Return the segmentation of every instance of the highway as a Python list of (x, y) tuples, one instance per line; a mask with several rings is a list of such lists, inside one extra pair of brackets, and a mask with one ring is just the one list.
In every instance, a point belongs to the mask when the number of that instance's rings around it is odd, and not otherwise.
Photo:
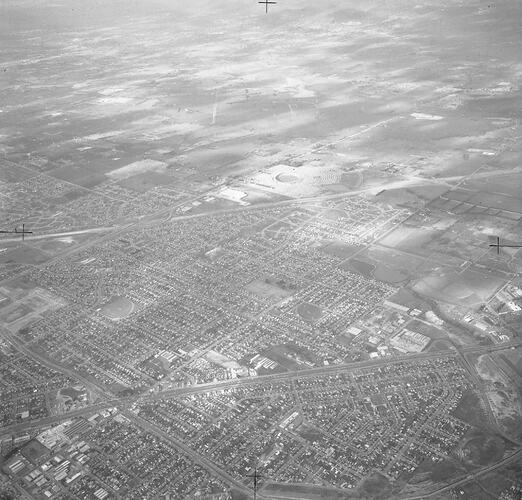
[[(64, 232), (56, 233), (32, 234), (30, 237), (30, 240), (35, 240), (53, 238), (61, 238), (83, 234), (92, 233), (104, 232), (111, 231), (115, 228), (112, 227), (95, 227), (95, 228), (80, 230)], [(11, 242), (20, 243), (20, 236), (16, 237), (2, 238), (0, 241), (2, 243)], [(29, 239), (27, 236), (26, 239)]]
[[(357, 370), (363, 368), (369, 368), (392, 365), (397, 363), (458, 356), (457, 350), (447, 348), (447, 350), (405, 355), (358, 362), (338, 364), (311, 368), (295, 371), (229, 380), (195, 385), (187, 387), (170, 389), (142, 398), (143, 399), (155, 400), (182, 395), (220, 390), (265, 382), (269, 383), (285, 381), (306, 377), (334, 374), (341, 372)], [(459, 352), (468, 353), (483, 354), (508, 349), (522, 345), (522, 341), (516, 341), (499, 345), (462, 347)]]
[[(335, 374), (365, 368), (369, 368), (392, 365), (403, 362), (408, 362), (445, 357), (455, 357), (460, 360), (459, 353), (453, 349), (438, 351), (356, 362), (324, 366), (282, 373), (233, 379), (170, 389), (156, 393), (122, 398), (113, 398), (102, 401), (96, 404), (61, 415), (11, 425), (0, 430), (0, 434), (17, 433), (23, 430), (40, 426), (45, 426), (75, 417), (94, 413), (103, 409), (114, 407), (121, 408), (129, 407), (135, 403), (159, 400), (193, 394), (230, 389), (264, 383), (284, 382), (302, 378)], [(518, 347), (522, 345), (522, 341), (515, 341), (507, 343), (485, 346), (477, 346), (461, 347), (460, 352), (465, 353), (484, 354)]]
[(65, 414), (56, 415), (42, 418), (37, 420), (33, 420), (10, 425), (0, 429), (0, 436), (13, 435), (17, 435), (27, 429), (48, 427), (76, 417), (87, 416), (115, 406), (119, 403), (121, 404), (121, 401), (113, 400), (95, 404), (79, 409), (70, 411)]

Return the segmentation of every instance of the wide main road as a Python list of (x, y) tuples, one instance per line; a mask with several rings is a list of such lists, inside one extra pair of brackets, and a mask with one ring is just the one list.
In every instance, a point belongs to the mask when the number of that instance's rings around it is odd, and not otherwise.
[(407, 361), (430, 359), (441, 357), (459, 356), (457, 352), (452, 350), (447, 350), (434, 353), (424, 353), (344, 364), (339, 364), (280, 373), (225, 380), (170, 389), (153, 394), (107, 399), (96, 404), (60, 415), (51, 416), (36, 420), (14, 424), (0, 429), (0, 435), (19, 433), (25, 429), (48, 426), (75, 417), (86, 415), (112, 407), (122, 408), (130, 406), (134, 403), (160, 400), (193, 394), (217, 391), (265, 383), (286, 382), (299, 378), (326, 375), (363, 368), (395, 364)]
[(192, 394), (211, 392), (258, 384), (290, 381), (295, 379), (334, 374), (364, 368), (378, 367), (406, 362), (413, 362), (422, 360), (452, 357), (459, 359), (459, 354), (465, 353), (484, 354), (518, 347), (522, 346), (522, 341), (515, 341), (507, 343), (484, 346), (471, 346), (459, 348), (459, 352), (452, 349), (372, 360), (350, 363), (332, 365), (274, 374), (233, 379), (170, 389), (153, 394), (120, 398), (112, 398), (65, 414), (52, 416), (32, 421), (18, 423), (0, 429), (0, 435), (19, 433), (25, 429), (48, 426), (72, 418), (97, 412), (107, 408), (116, 407), (120, 409), (128, 407), (138, 402), (154, 401)]
[(97, 403), (62, 414), (40, 418), (41, 419), (27, 421), (14, 424), (0, 428), (0, 436), (5, 435), (18, 435), (25, 430), (34, 428), (43, 429), (67, 420), (83, 416), (91, 415), (106, 409), (115, 407), (120, 404), (121, 406), (121, 400), (113, 400)]
[(458, 350), (452, 349), (414, 354), (349, 363), (338, 364), (280, 373), (226, 380), (170, 389), (140, 398), (140, 400), (159, 400), (165, 398), (197, 393), (208, 392), (240, 387), (247, 385), (288, 381), (299, 378), (327, 375), (364, 368), (379, 367), (401, 363), (451, 357), (457, 357), (463, 353), (483, 354), (522, 346), (522, 341), (514, 341), (508, 343), (485, 346), (475, 346), (463, 347)]

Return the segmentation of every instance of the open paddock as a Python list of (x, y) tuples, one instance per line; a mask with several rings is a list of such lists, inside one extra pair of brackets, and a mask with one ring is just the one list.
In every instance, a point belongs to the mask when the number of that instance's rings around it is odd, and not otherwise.
[(158, 172), (160, 173), (165, 171), (167, 165), (166, 163), (154, 160), (141, 160), (111, 171), (106, 174), (111, 179), (120, 181), (139, 174), (154, 172)]
[(262, 493), (274, 499), (303, 500), (345, 500), (348, 498), (358, 498), (355, 494), (351, 495), (349, 492), (316, 485), (298, 484), (272, 483), (263, 488)]
[(124, 179), (117, 183), (124, 188), (140, 193), (146, 192), (156, 187), (168, 185), (173, 183), (174, 179), (170, 176), (162, 172), (151, 171), (153, 172), (143, 172)]
[(326, 241), (321, 245), (320, 250), (325, 253), (342, 259), (347, 259), (355, 253), (361, 250), (363, 247), (358, 245), (348, 244), (338, 240)]
[(296, 307), (297, 313), (306, 321), (310, 322), (314, 322), (318, 320), (322, 317), (322, 312), (321, 308), (313, 304), (305, 302)]
[(101, 308), (101, 313), (111, 320), (119, 320), (128, 317), (134, 310), (134, 303), (125, 297), (115, 296), (107, 303)]
[(255, 294), (259, 296), (273, 298), (278, 300), (283, 299), (292, 295), (293, 291), (289, 289), (285, 288), (285, 283), (274, 280), (267, 278), (263, 279), (258, 279), (253, 281), (246, 286), (246, 289)]
[(50, 258), (47, 253), (33, 246), (29, 246), (29, 241), (27, 245), (23, 244), (17, 245), (4, 252), (0, 252), (0, 264), (25, 264), (36, 265), (44, 263)]
[(454, 269), (444, 268), (433, 272), (427, 276), (420, 279), (413, 285), (413, 290), (419, 293), (439, 301), (475, 308), (487, 300), (506, 282), (506, 278), (500, 276), (483, 270), (469, 268), (461, 273), (455, 273)]

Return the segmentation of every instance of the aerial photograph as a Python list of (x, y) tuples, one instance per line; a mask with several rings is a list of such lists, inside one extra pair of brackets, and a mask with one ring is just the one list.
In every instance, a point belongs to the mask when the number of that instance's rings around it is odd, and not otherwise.
[(0, 0), (0, 500), (522, 500), (522, 0)]

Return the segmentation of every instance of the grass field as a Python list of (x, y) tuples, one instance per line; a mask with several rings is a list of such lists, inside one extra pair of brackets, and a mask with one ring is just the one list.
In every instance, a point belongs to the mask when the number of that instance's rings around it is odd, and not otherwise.
[(453, 415), (469, 424), (481, 427), (486, 420), (486, 417), (480, 403), (480, 399), (476, 393), (471, 390), (467, 390), (463, 395), (457, 406), (453, 412)]
[(313, 304), (307, 303), (302, 303), (297, 307), (297, 311), (300, 316), (306, 321), (312, 322), (316, 321), (321, 318), (322, 314), (321, 308)]
[(343, 492), (330, 488), (315, 485), (297, 484), (291, 484), (273, 483), (262, 489), (264, 493), (272, 498), (294, 500), (345, 500), (348, 498), (357, 498), (356, 496), (352, 496), (348, 493)]
[(483, 432), (485, 433), (478, 433), (468, 439), (462, 447), (463, 456), (465, 461), (476, 466), (485, 466), (499, 461), (502, 457), (507, 446), (501, 437)]
[(134, 304), (128, 298), (116, 296), (114, 297), (106, 304), (101, 308), (101, 312), (106, 316), (111, 319), (116, 320), (124, 318), (130, 315), (134, 309)]

